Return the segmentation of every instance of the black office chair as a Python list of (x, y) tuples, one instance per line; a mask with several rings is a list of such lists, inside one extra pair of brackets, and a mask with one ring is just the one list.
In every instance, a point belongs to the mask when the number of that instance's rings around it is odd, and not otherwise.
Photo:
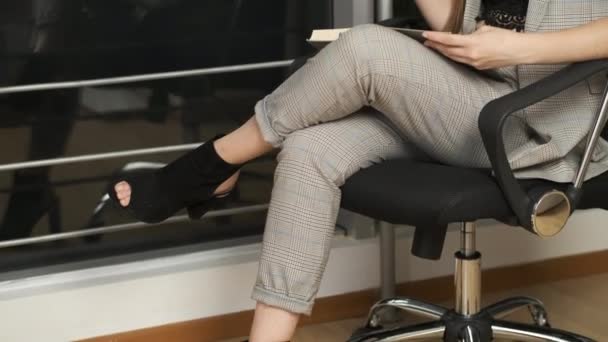
[[(456, 304), (453, 310), (406, 298), (383, 299), (371, 308), (365, 328), (358, 330), (348, 341), (352, 342), (373, 341), (396, 341), (426, 338), (442, 338), (446, 341), (491, 341), (495, 337), (547, 341), (592, 341), (585, 337), (549, 327), (544, 306), (539, 300), (526, 297), (508, 299), (485, 308), (480, 309), (481, 283), (480, 254), (475, 247), (475, 220), (490, 218), (512, 225), (520, 226), (535, 234), (546, 237), (555, 235), (562, 229), (575, 209), (596, 208), (608, 209), (608, 201), (602, 198), (608, 191), (608, 172), (583, 183), (590, 159), (608, 117), (608, 87), (604, 94), (604, 100), (590, 133), (581, 167), (573, 184), (560, 184), (542, 180), (516, 181), (507, 160), (502, 134), (504, 121), (511, 114), (560, 92), (600, 72), (605, 73), (608, 69), (608, 59), (573, 64), (538, 82), (487, 104), (480, 114), (479, 124), (484, 144), (491, 161), (492, 170), (469, 169), (407, 160), (386, 161), (362, 170), (350, 178), (342, 188), (342, 207), (384, 222), (416, 226), (412, 249), (414, 255), (428, 259), (437, 259), (441, 256), (448, 223), (462, 222), (461, 237), (461, 248), (456, 254)], [(410, 326), (383, 328), (379, 313), (388, 306), (435, 319), (431, 322)], [(527, 306), (530, 310), (536, 325), (530, 325), (499, 320), (499, 316)]]

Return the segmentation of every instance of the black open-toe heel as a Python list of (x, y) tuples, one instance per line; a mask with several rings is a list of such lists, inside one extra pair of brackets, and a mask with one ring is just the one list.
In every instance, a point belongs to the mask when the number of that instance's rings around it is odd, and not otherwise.
[(234, 194), (236, 187), (231, 190), (221, 194), (216, 195), (209, 200), (189, 206), (186, 208), (188, 215), (191, 220), (200, 220), (204, 214), (210, 210), (224, 207), (235, 197)]
[[(216, 203), (222, 197), (213, 194), (217, 187), (237, 172), (242, 165), (236, 165), (225, 162), (217, 153), (212, 143), (223, 135), (219, 135), (158, 170), (137, 174), (133, 174), (118, 178), (108, 186), (107, 193), (115, 205), (126, 210), (137, 220), (148, 223), (156, 223), (161, 222), (172, 216), (180, 210), (186, 208), (191, 219), (198, 219)], [(125, 208), (121, 205), (114, 188), (121, 181), (126, 181), (132, 190), (129, 203)]]

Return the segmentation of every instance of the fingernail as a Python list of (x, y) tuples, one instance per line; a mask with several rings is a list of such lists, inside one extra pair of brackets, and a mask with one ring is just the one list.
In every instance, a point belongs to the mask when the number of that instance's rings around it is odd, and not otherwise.
[(422, 35), (424, 38), (428, 38), (428, 34), (427, 31), (424, 31), (422, 34)]

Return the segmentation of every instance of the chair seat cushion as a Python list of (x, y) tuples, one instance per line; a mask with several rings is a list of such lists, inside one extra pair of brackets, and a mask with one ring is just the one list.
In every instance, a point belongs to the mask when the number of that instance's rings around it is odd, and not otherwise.
[(492, 218), (507, 222), (512, 214), (500, 189), (488, 170), (469, 169), (402, 159), (396, 159), (383, 162), (362, 170), (349, 178), (342, 188), (342, 207), (349, 210), (380, 220), (396, 224), (405, 224), (417, 226), (434, 226), (457, 222), (473, 221), (484, 218)]
[[(412, 249), (414, 255), (428, 259), (438, 259), (441, 255), (445, 238), (447, 224), (457, 222), (470, 222), (489, 217), (511, 225), (517, 225), (517, 221), (494, 178), (488, 170), (470, 169), (420, 162), (404, 159), (395, 159), (377, 164), (362, 170), (350, 177), (342, 187), (342, 207), (369, 217), (394, 224), (408, 224), (416, 227)], [(605, 195), (608, 191), (608, 172), (585, 182), (583, 189), (583, 194), (578, 209), (599, 208), (608, 209), (608, 202)], [(559, 190), (565, 191), (569, 185), (556, 183), (545, 180), (532, 179), (520, 181), (525, 190), (538, 187), (552, 187)]]
[[(511, 224), (516, 224), (514, 217), (500, 189), (488, 170), (470, 169), (402, 159), (396, 159), (383, 162), (362, 170), (349, 178), (342, 188), (342, 207), (361, 214), (380, 220), (396, 224), (405, 224), (417, 226), (442, 225), (455, 222), (474, 221), (478, 219), (490, 218)], [(585, 182), (583, 189), (583, 194), (577, 209), (599, 208), (608, 210), (608, 172)], [(553, 183), (545, 180), (525, 180), (520, 183), (525, 189), (544, 185), (565, 191), (570, 184)]]

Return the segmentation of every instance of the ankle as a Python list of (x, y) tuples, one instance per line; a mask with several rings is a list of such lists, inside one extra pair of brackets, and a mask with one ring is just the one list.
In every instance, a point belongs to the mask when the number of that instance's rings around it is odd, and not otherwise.
[(299, 319), (300, 315), (277, 307), (271, 306), (261, 302), (257, 302), (250, 334), (249, 338), (251, 342), (262, 342), (271, 341), (275, 342), (290, 341), (294, 335)]
[(230, 153), (230, 149), (225, 142), (225, 137), (215, 140), (213, 143), (214, 148), (217, 155), (224, 161), (229, 164), (236, 165), (242, 164), (242, 161), (240, 161), (234, 158), (232, 154)]

